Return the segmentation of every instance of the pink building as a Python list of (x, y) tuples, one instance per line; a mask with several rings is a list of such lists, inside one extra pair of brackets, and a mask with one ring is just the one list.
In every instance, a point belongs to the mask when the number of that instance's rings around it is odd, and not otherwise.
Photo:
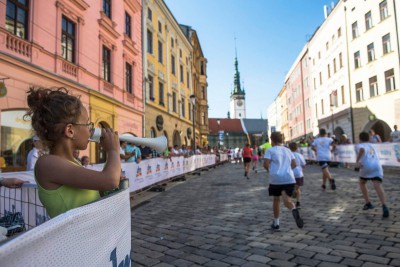
[(298, 141), (302, 138), (307, 138), (312, 132), (311, 118), (312, 114), (310, 99), (311, 94), (309, 82), (309, 61), (306, 46), (292, 67), (286, 78), (286, 85), (288, 109), (289, 140), (294, 141)]
[[(2, 78), (8, 94), (0, 98), (0, 124), (1, 128), (0, 147), (1, 156), (5, 159), (6, 167), (2, 166), (3, 171), (24, 170), (27, 153), (30, 149), (32, 132), (29, 122), (22, 121), (22, 117), (26, 110), (26, 92), (30, 86), (53, 87), (65, 87), (77, 95), (81, 95), (81, 100), (88, 109), (92, 121), (99, 127), (112, 127), (122, 133), (130, 133), (137, 136), (142, 136), (143, 120), (142, 77), (141, 13), (142, 11), (141, 0), (34, 0), (0, 0), (0, 90)], [(90, 155), (91, 162), (104, 162), (104, 154), (99, 146), (91, 144), (90, 148), (80, 155)]]

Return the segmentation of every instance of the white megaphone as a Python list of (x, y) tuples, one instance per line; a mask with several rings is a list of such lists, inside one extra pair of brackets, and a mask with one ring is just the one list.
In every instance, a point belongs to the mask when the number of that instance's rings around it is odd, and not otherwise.
[[(119, 136), (120, 141), (124, 141), (135, 144), (136, 145), (142, 145), (147, 146), (158, 151), (160, 153), (164, 152), (166, 150), (167, 146), (167, 139), (165, 136), (161, 136), (156, 138), (143, 138), (135, 137), (130, 134), (123, 134)], [(94, 128), (91, 133), (89, 140), (95, 142), (100, 142), (101, 133), (101, 129), (99, 128)]]
[(120, 141), (124, 141), (137, 145), (142, 145), (147, 146), (153, 149), (154, 149), (160, 153), (164, 152), (167, 148), (167, 138), (164, 136), (162, 136), (154, 138), (145, 138), (135, 137), (130, 134), (123, 134), (119, 136)]

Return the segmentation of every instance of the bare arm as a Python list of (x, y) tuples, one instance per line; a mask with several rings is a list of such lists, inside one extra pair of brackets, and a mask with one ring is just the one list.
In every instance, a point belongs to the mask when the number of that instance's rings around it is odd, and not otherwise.
[(269, 170), (270, 164), (270, 159), (264, 159), (263, 167), (267, 170)]
[(119, 141), (118, 134), (111, 129), (102, 129), (102, 137), (101, 142), (107, 154), (107, 160), (102, 171), (100, 172), (81, 167), (57, 155), (51, 155), (40, 157), (36, 164), (35, 175), (40, 185), (46, 189), (53, 190), (63, 185), (84, 189), (99, 190), (109, 190), (118, 187), (121, 173), (121, 164), (119, 150)]
[(293, 169), (297, 167), (296, 161), (297, 160), (293, 159), (291, 161), (291, 168)]
[(361, 148), (358, 153), (356, 161), (356, 164), (359, 164), (360, 159), (364, 156), (365, 152), (365, 149), (363, 148)]

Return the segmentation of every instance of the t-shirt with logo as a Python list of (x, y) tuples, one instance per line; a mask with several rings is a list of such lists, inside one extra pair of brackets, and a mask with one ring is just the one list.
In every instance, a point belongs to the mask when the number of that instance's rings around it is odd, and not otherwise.
[(274, 146), (267, 150), (264, 157), (265, 158), (270, 160), (270, 184), (295, 184), (295, 178), (291, 166), (291, 161), (295, 158), (291, 151), (287, 148), (282, 146)]
[(316, 147), (317, 151), (317, 160), (320, 161), (330, 161), (331, 159), (331, 155), (330, 146), (332, 145), (333, 141), (333, 139), (328, 137), (317, 137), (312, 144), (313, 147)]
[(363, 148), (365, 152), (359, 162), (360, 164), (360, 177), (367, 178), (371, 178), (378, 177), (383, 178), (383, 171), (382, 166), (380, 162), (379, 157), (374, 147), (369, 143), (361, 143), (356, 145), (356, 149), (357, 153), (358, 154), (361, 149), (362, 148)]

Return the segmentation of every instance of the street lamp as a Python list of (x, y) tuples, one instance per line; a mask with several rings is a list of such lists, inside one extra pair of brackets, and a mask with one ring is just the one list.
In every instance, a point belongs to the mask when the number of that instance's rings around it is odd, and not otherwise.
[(193, 95), (189, 95), (191, 96), (189, 97), (191, 102), (192, 102), (193, 110), (193, 143), (192, 145), (193, 153), (195, 153), (196, 149), (195, 141), (196, 139), (195, 120), (196, 119), (195, 112), (195, 107), (196, 97), (193, 93)]
[(218, 144), (217, 142), (218, 146), (218, 150), (220, 146), (220, 129), (219, 131), (220, 127), (220, 119), (217, 119), (217, 123), (218, 127), (217, 136)]

